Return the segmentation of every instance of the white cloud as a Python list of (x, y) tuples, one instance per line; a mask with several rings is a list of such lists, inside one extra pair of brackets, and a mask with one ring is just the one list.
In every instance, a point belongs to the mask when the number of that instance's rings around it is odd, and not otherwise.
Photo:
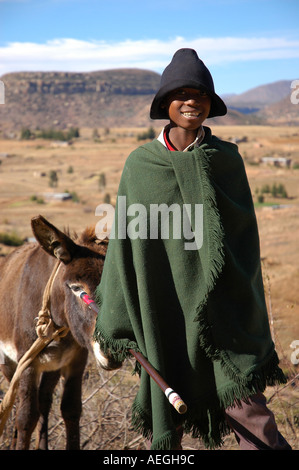
[(178, 49), (184, 47), (190, 47), (196, 49), (199, 55), (208, 66), (241, 61), (299, 58), (299, 40), (290, 40), (283, 38), (265, 38), (261, 37), (251, 38), (234, 37), (213, 38), (203, 37), (187, 41), (184, 37), (177, 37), (164, 42), (156, 39), (140, 40), (127, 40), (119, 42), (93, 41), (87, 41), (69, 38), (54, 39), (42, 44), (27, 42), (16, 42), (10, 43), (0, 48), (0, 75), (10, 72), (20, 71), (93, 71), (114, 68), (133, 67), (152, 70), (161, 72), (169, 62), (174, 52)]

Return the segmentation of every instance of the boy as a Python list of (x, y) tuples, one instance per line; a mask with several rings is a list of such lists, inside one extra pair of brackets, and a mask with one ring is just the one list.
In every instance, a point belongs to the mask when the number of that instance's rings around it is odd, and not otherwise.
[[(273, 415), (266, 407), (262, 393), (266, 386), (285, 382), (270, 334), (261, 273), (258, 234), (253, 204), (242, 160), (235, 145), (217, 139), (203, 123), (206, 118), (227, 114), (226, 105), (216, 93), (210, 72), (192, 49), (178, 50), (162, 75), (160, 88), (153, 101), (150, 113), (151, 119), (170, 119), (159, 138), (134, 150), (126, 162), (119, 187), (115, 221), (115, 238), (110, 240), (102, 280), (97, 292), (100, 314), (97, 321), (95, 336), (104, 352), (112, 354), (118, 362), (128, 356), (128, 347), (141, 351), (188, 405), (188, 412), (181, 416), (171, 408), (165, 396), (144, 370), (140, 370), (140, 387), (133, 406), (132, 421), (135, 428), (152, 440), (152, 449), (179, 449), (182, 431), (202, 439), (208, 449), (221, 445), (223, 436), (233, 429), (242, 449), (291, 449), (278, 431)], [(120, 202), (126, 204), (126, 212), (120, 210)]]

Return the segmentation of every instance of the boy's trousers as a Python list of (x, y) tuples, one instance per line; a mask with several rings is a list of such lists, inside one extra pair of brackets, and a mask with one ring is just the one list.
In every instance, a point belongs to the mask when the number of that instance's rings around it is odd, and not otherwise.
[(235, 435), (241, 450), (292, 450), (291, 447), (280, 433), (277, 428), (274, 415), (266, 406), (266, 397), (260, 392), (250, 397), (248, 400), (241, 402), (239, 406), (231, 407), (226, 410), (226, 418)]
[[(291, 447), (280, 433), (277, 428), (274, 415), (266, 406), (266, 397), (260, 392), (241, 402), (238, 406), (231, 407), (226, 409), (226, 418), (228, 423), (235, 435), (238, 443), (241, 450), (292, 450)], [(180, 426), (177, 431), (181, 440), (183, 436), (183, 430)], [(175, 450), (182, 450), (180, 446)], [(148, 448), (150, 448), (150, 442), (148, 442)]]

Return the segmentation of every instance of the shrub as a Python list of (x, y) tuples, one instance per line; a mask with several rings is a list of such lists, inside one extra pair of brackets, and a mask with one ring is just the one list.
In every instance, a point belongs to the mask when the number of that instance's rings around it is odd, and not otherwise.
[(148, 130), (142, 133), (137, 135), (137, 138), (138, 142), (140, 140), (154, 139), (156, 135), (155, 130), (151, 126)]
[(51, 170), (49, 173), (49, 186), (52, 187), (57, 187), (58, 181), (58, 176), (56, 171), (55, 170)]
[(0, 243), (3, 243), (4, 245), (11, 246), (19, 246), (23, 244), (25, 242), (15, 233), (10, 233), (12, 234), (4, 233), (0, 233)]
[(51, 129), (46, 129), (42, 130), (39, 132), (38, 137), (46, 139), (64, 141), (68, 141), (72, 139), (73, 138), (78, 138), (79, 136), (79, 129), (77, 128), (71, 128), (66, 132), (61, 131), (63, 130)]
[(287, 192), (284, 185), (283, 184), (279, 184), (278, 189), (278, 193), (280, 196), (280, 197), (284, 198), (288, 198)]
[(80, 202), (80, 199), (78, 195), (75, 191), (71, 192), (70, 191), (71, 198), (72, 196), (72, 201), (77, 203)]
[(98, 183), (100, 191), (101, 190), (103, 190), (106, 186), (106, 178), (105, 173), (101, 173), (99, 176)]
[(284, 185), (282, 184), (277, 185), (275, 182), (272, 186), (271, 191), (271, 195), (274, 197), (288, 198), (288, 195)]
[(80, 137), (79, 128), (75, 127), (76, 128), (71, 127), (73, 128), (70, 128), (66, 135), (66, 140), (69, 140), (73, 138), (78, 138)]
[(106, 204), (110, 204), (111, 202), (111, 198), (109, 193), (106, 193), (104, 197), (103, 203), (104, 202)]
[(39, 204), (43, 204), (45, 203), (43, 198), (39, 197), (35, 195), (32, 195), (30, 198), (31, 201), (34, 202), (38, 203)]
[(24, 140), (28, 140), (35, 136), (34, 135), (30, 130), (29, 128), (22, 128), (21, 133), (21, 139)]
[(271, 191), (271, 189), (269, 185), (268, 184), (264, 184), (266, 185), (262, 186), (261, 191), (262, 194), (269, 194)]

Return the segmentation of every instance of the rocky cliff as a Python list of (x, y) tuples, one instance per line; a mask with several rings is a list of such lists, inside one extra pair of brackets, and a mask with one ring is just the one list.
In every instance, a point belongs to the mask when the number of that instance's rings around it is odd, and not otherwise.
[[(5, 104), (0, 106), (0, 131), (18, 131), (22, 128), (38, 129), (78, 127), (96, 128), (101, 127), (147, 127), (158, 123), (149, 119), (149, 108), (154, 95), (159, 87), (160, 75), (154, 72), (137, 69), (116, 69), (89, 73), (35, 72), (24, 72), (7, 74), (1, 77), (5, 87)], [(272, 103), (275, 105), (289, 89), (290, 83), (285, 81), (263, 86), (241, 95), (235, 95), (227, 100), (229, 111), (227, 116), (209, 120), (210, 124), (236, 125), (257, 124), (266, 123), (269, 117), (269, 123), (275, 124), (275, 111), (271, 112)], [(298, 107), (291, 107), (287, 98), (284, 105), (280, 107), (279, 123), (289, 124), (297, 122), (293, 115), (298, 113)], [(258, 112), (241, 112), (245, 105), (249, 107), (256, 107)], [(261, 112), (268, 104), (266, 113)], [(284, 115), (284, 110), (287, 104), (288, 110)]]

